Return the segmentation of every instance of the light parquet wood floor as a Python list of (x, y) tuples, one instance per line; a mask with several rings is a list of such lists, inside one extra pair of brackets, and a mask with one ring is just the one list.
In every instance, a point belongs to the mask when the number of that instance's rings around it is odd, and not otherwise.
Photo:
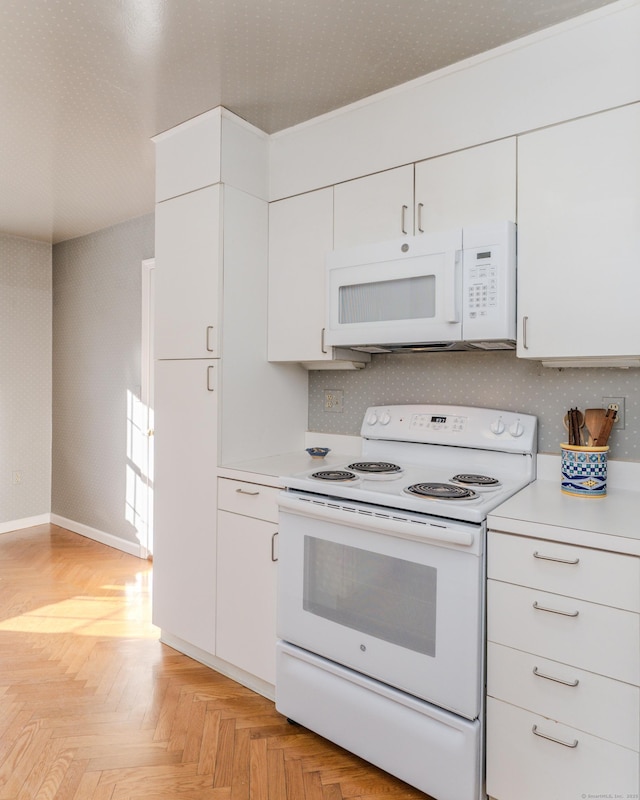
[(289, 725), (270, 701), (161, 644), (150, 620), (151, 564), (50, 524), (0, 535), (0, 800), (347, 800), (425, 800), (426, 796), (303, 728)]

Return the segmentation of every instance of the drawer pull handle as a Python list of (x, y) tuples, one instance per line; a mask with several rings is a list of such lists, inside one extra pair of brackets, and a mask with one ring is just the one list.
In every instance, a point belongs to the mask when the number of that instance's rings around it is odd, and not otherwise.
[(569, 748), (576, 748), (578, 744), (578, 740), (574, 738), (573, 742), (567, 742), (557, 738), (551, 736), (546, 734), (539, 731), (535, 723), (532, 727), (532, 731), (535, 735), (548, 740), (562, 745)]
[(537, 601), (534, 601), (533, 606), (534, 609), (562, 615), (570, 617), (576, 617), (580, 614), (578, 610), (571, 612), (550, 608), (539, 605)]
[(578, 686), (579, 682), (579, 679), (575, 679), (574, 681), (570, 681), (559, 678), (545, 674), (539, 671), (537, 666), (534, 666), (533, 670), (533, 674), (538, 677), (553, 681), (567, 686), (574, 687)]
[(533, 552), (533, 557), (538, 559), (550, 561), (572, 565), (577, 565), (580, 560), (579, 558), (571, 559), (566, 559), (544, 555), (539, 553), (538, 551)]
[(241, 488), (238, 488), (235, 490), (237, 494), (238, 493), (251, 496), (256, 496), (260, 494), (260, 492), (258, 491), (248, 491)]
[(276, 562), (278, 561), (278, 557), (277, 557), (275, 552), (276, 538), (278, 535), (278, 531), (275, 531), (271, 538), (271, 560), (272, 562)]

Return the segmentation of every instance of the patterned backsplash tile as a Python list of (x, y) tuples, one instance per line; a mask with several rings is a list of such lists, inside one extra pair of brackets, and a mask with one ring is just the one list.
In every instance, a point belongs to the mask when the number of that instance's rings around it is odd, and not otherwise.
[[(559, 442), (567, 440), (562, 418), (568, 409), (576, 406), (581, 409), (602, 407), (602, 397), (625, 397), (626, 422), (624, 430), (613, 429), (610, 440), (610, 456), (615, 459), (640, 461), (640, 370), (589, 368), (543, 368), (540, 363), (518, 359), (512, 350), (492, 353), (453, 352), (449, 353), (376, 355), (363, 371), (321, 371), (309, 372), (309, 431), (357, 435), (366, 409), (369, 405), (415, 403), (436, 403), (478, 406), (535, 414), (539, 419), (538, 452), (559, 454)], [(325, 391), (343, 391), (343, 412), (324, 411)]]

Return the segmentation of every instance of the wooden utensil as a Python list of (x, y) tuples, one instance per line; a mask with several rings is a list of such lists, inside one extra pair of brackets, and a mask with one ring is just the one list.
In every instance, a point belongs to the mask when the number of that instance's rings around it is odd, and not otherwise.
[(594, 441), (594, 446), (603, 447), (607, 445), (612, 427), (617, 417), (618, 406), (615, 404), (610, 404), (606, 412), (604, 420), (600, 429)]
[(584, 416), (580, 410), (576, 407), (569, 410), (564, 418), (564, 424), (568, 432), (568, 444), (573, 445), (582, 445), (583, 441), (581, 432), (584, 422)]
[(601, 408), (594, 409), (585, 409), (585, 423), (589, 436), (587, 444), (592, 447), (600, 431), (606, 415), (606, 410)]

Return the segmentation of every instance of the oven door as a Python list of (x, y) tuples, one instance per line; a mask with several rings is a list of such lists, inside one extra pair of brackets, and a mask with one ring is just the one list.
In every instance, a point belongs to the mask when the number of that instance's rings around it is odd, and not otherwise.
[(484, 526), (433, 518), (289, 491), (280, 495), (279, 548), (278, 629), (279, 638), (472, 720), (479, 715), (481, 706), (483, 615), (483, 568)]

